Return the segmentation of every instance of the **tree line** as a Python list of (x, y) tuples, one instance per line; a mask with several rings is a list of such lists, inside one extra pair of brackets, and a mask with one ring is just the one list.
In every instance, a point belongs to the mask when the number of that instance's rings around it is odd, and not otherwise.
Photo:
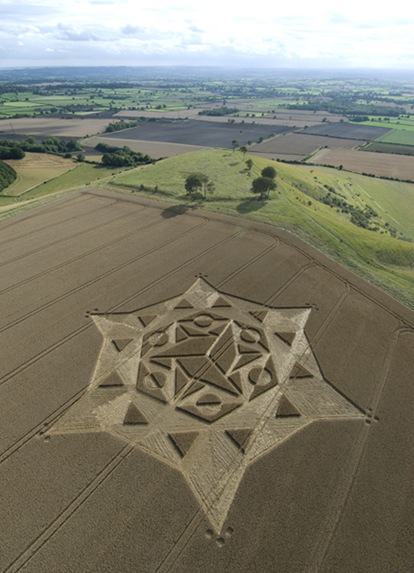
[(4, 140), (0, 140), (0, 159), (20, 159), (24, 158), (26, 152), (48, 153), (70, 157), (73, 153), (80, 152), (82, 149), (79, 143), (73, 139), (62, 139), (55, 137), (50, 137), (45, 139), (40, 142), (33, 137), (29, 137), (22, 141)]
[(101, 163), (106, 166), (117, 167), (133, 167), (146, 164), (154, 163), (155, 160), (148, 155), (139, 152), (135, 152), (126, 146), (121, 148), (103, 143), (98, 143), (94, 148), (104, 154), (101, 159)]
[(0, 193), (6, 188), (13, 183), (17, 176), (15, 170), (6, 163), (0, 160)]

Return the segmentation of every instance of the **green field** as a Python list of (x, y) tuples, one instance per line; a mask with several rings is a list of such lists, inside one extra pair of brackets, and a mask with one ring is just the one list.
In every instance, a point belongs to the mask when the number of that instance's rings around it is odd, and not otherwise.
[(157, 90), (133, 88), (91, 88), (73, 89), (62, 87), (62, 90), (45, 91), (43, 95), (30, 92), (8, 93), (0, 94), (0, 118), (6, 118), (21, 115), (33, 116), (62, 110), (75, 112), (79, 106), (85, 111), (98, 112), (113, 109), (135, 109), (149, 111), (162, 111), (183, 110), (202, 101), (203, 97), (211, 97), (211, 93), (203, 95), (201, 90), (194, 93), (188, 92), (182, 93), (178, 90), (173, 89), (167, 90)]
[(376, 140), (384, 143), (388, 143), (414, 146), (414, 123), (412, 130), (404, 129), (393, 129), (392, 131), (388, 132), (380, 137)]
[[(251, 182), (270, 161), (255, 156), (252, 172), (249, 176), (241, 153), (218, 150), (202, 150), (196, 152), (164, 160), (154, 165), (134, 169), (111, 178), (111, 187), (149, 195), (191, 208), (198, 206), (223, 213), (246, 217), (275, 224), (300, 236), (330, 256), (407, 303), (414, 307), (414, 245), (410, 241), (414, 239), (414, 185), (375, 179), (326, 168), (290, 165), (272, 162), (277, 171), (278, 188), (268, 201), (260, 202), (250, 192)], [(375, 232), (360, 228), (350, 222), (349, 216), (338, 212), (333, 208), (320, 202), (326, 191), (325, 185), (331, 186), (351, 203), (358, 206), (370, 205), (378, 214), (379, 231)], [(194, 171), (203, 171), (215, 184), (215, 192), (204, 201), (189, 201), (184, 191), (184, 181), (187, 174)], [(392, 238), (386, 230), (392, 226), (400, 237), (404, 236), (407, 240)], [(140, 191), (140, 184), (150, 188), (157, 187), (157, 191)]]
[(405, 119), (393, 118), (389, 118), (389, 121), (378, 121), (378, 117), (372, 116), (369, 121), (363, 122), (358, 122), (358, 125), (364, 125), (380, 127), (385, 128), (389, 128), (395, 130), (414, 131), (414, 119), (410, 119), (404, 118)]

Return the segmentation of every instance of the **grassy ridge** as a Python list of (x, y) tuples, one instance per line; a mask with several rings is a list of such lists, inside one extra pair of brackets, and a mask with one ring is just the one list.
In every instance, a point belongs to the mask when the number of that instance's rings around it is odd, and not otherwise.
[(36, 187), (23, 195), (23, 199), (33, 198), (37, 198), (62, 191), (73, 189), (104, 179), (114, 174), (119, 173), (123, 169), (108, 168), (95, 165), (82, 163), (72, 170), (52, 180), (50, 180)]
[[(184, 192), (184, 181), (187, 174), (193, 171), (202, 171), (215, 183), (216, 191), (204, 201), (199, 202), (203, 207), (219, 212), (243, 216), (278, 225), (297, 234), (333, 258), (385, 289), (414, 307), (414, 244), (391, 237), (386, 229), (393, 227), (396, 233), (410, 240), (414, 240), (414, 185), (375, 179), (322, 167), (301, 166), (270, 162), (276, 167), (278, 188), (267, 202), (257, 201), (250, 192), (251, 182), (270, 161), (263, 158), (252, 157), (254, 164), (251, 174), (247, 171), (242, 153), (220, 150), (203, 150), (160, 161), (156, 164), (124, 172), (112, 178), (112, 184), (140, 192), (140, 185), (153, 189), (152, 195), (182, 204), (190, 203)], [(350, 222), (350, 217), (319, 201), (328, 193), (325, 185), (330, 186), (351, 204), (361, 208), (365, 205), (372, 207), (379, 214), (380, 231), (374, 232), (357, 227)]]

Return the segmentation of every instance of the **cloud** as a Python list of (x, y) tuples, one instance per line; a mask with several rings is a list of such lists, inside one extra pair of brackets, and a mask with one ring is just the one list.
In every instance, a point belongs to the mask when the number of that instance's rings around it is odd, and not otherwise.
[(121, 28), (122, 33), (125, 35), (138, 35), (144, 31), (141, 27), (129, 24), (127, 24)]
[(34, 4), (31, 2), (18, 2), (8, 3), (10, 2), (2, 3), (0, 1), (1, 7), (1, 16), (2, 24), (5, 25), (21, 24), (26, 23), (37, 22), (46, 18), (49, 18), (62, 13), (62, 9), (55, 5), (50, 5)]
[(330, 65), (334, 62), (339, 66), (355, 65), (365, 67), (384, 64), (414, 66), (414, 49), (412, 35), (413, 18), (409, 15), (403, 19), (403, 0), (394, 0), (392, 17), (387, 6), (373, 8), (357, 0), (347, 0), (346, 4), (332, 6), (331, 0), (315, 0), (311, 3), (297, 5), (291, 4), (273, 5), (264, 0), (256, 0), (255, 6), (240, 3), (211, 0), (207, 3), (190, 0), (154, 0), (147, 4), (138, 3), (134, 0), (70, 0), (58, 3), (54, 0), (1, 0), (0, 40), (3, 66), (33, 64), (39, 57), (39, 65), (46, 65), (48, 60), (51, 65), (65, 64), (80, 65), (167, 63), (202, 65), (215, 64), (256, 65), (259, 61), (269, 65), (297, 65), (314, 63)]
[(75, 30), (72, 26), (61, 23), (57, 24), (57, 30), (56, 37), (62, 40), (75, 41), (75, 42), (82, 41), (95, 41), (101, 39), (96, 34), (89, 30)]

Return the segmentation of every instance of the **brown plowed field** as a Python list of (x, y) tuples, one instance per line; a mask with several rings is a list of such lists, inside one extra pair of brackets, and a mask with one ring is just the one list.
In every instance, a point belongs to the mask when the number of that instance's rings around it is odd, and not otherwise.
[(414, 313), (293, 237), (271, 226), (154, 203), (97, 189), (59, 199), (0, 222), (1, 359), (0, 364), (0, 571), (36, 573), (195, 573), (363, 573), (408, 572), (414, 563), (414, 421)]
[(8, 135), (35, 135), (43, 137), (59, 136), (72, 137), (83, 137), (103, 132), (108, 124), (113, 120), (109, 119), (71, 119), (49, 118), (18, 118), (16, 119), (7, 119), (0, 120), (0, 137), (6, 139)]
[(151, 157), (156, 159), (170, 157), (187, 153), (199, 150), (200, 146), (164, 142), (123, 139), (122, 136), (122, 132), (120, 132), (118, 137), (111, 138), (109, 142), (106, 137), (95, 136), (84, 141), (85, 144), (94, 148), (99, 143), (103, 143), (119, 147), (127, 146), (134, 151), (149, 155)]
[(308, 155), (319, 148), (327, 146), (331, 148), (351, 148), (361, 144), (361, 142), (357, 140), (342, 139), (329, 137), (306, 135), (298, 133), (281, 135), (261, 143), (253, 145), (249, 148), (249, 152), (259, 153), (261, 156), (264, 152), (268, 156), (273, 154), (273, 158), (284, 158), (285, 154), (295, 156), (299, 159)]
[(123, 139), (132, 141), (137, 140), (155, 142), (167, 142), (176, 144), (193, 145), (203, 147), (232, 148), (232, 141), (236, 141), (238, 146), (247, 145), (249, 141), (258, 141), (269, 137), (274, 134), (289, 131), (290, 128), (248, 123), (244, 124), (231, 124), (227, 122), (198, 121), (194, 120), (176, 121), (167, 120), (160, 122), (141, 122), (135, 127), (104, 135), (106, 142), (110, 145), (112, 139)]
[(412, 158), (408, 156), (400, 156), (393, 154), (360, 151), (349, 149), (322, 149), (307, 162), (337, 167), (343, 164), (343, 168), (350, 171), (378, 176), (383, 176), (403, 180), (414, 180), (414, 162)]
[(312, 135), (327, 136), (336, 138), (355, 139), (363, 141), (374, 140), (391, 130), (387, 128), (342, 122), (334, 122), (330, 123), (326, 122), (319, 125), (310, 127), (303, 132), (305, 134)]

